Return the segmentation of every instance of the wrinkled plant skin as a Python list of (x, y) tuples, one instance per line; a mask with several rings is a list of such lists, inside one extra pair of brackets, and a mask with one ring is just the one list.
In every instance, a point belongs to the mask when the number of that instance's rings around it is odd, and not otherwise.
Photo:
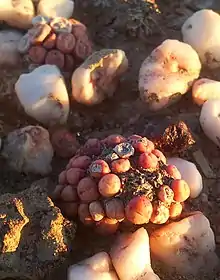
[(19, 43), (18, 50), (27, 57), (30, 63), (35, 65), (50, 64), (55, 65), (65, 72), (72, 72), (76, 67), (76, 66), (86, 59), (92, 52), (92, 43), (88, 35), (86, 26), (75, 19), (67, 19), (59, 17), (50, 19), (42, 16), (37, 16), (32, 20), (33, 26), (22, 38)]
[(65, 169), (59, 174), (59, 182), (54, 191), (53, 198), (62, 211), (64, 215), (71, 219), (78, 217), (81, 222), (88, 226), (92, 226), (99, 234), (112, 234), (117, 230), (120, 223), (128, 221), (133, 224), (139, 225), (151, 222), (155, 224), (165, 224), (170, 218), (175, 219), (180, 216), (183, 208), (183, 203), (190, 195), (190, 191), (189, 187), (185, 181), (181, 180), (181, 176), (177, 168), (172, 167), (166, 164), (166, 158), (163, 153), (155, 148), (154, 143), (144, 137), (137, 135), (133, 135), (127, 138), (120, 135), (111, 135), (103, 140), (95, 139), (89, 139), (78, 151), (76, 155), (70, 160)]
[(198, 55), (194, 49), (189, 45), (176, 40), (166, 39), (163, 43), (153, 50), (149, 56), (144, 60), (140, 68), (139, 75), (139, 81), (138, 86), (141, 100), (145, 103), (149, 110), (156, 111), (166, 108), (178, 101), (191, 87), (193, 82), (199, 77), (201, 69), (201, 63)]
[(71, 81), (72, 85), (72, 95), (73, 99), (79, 103), (84, 104), (88, 106), (92, 106), (100, 103), (108, 98), (112, 98), (115, 92), (120, 81), (121, 76), (127, 71), (128, 67), (128, 60), (126, 56), (125, 52), (119, 49), (104, 49), (95, 52), (84, 61), (73, 73)]

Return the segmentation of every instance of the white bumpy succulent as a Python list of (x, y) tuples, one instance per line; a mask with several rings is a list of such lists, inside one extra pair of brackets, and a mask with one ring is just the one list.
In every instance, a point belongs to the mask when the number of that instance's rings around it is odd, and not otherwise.
[(207, 66), (211, 68), (216, 68), (220, 66), (220, 18), (219, 14), (211, 10), (207, 9), (203, 9), (195, 13), (190, 17), (186, 20), (182, 27), (182, 31), (183, 41), (191, 45), (198, 53), (202, 63)]
[(179, 100), (181, 96), (185, 94), (190, 88), (195, 79), (199, 77), (201, 65), (198, 55), (194, 49), (189, 45), (176, 40), (165, 40), (162, 44), (155, 49), (153, 51), (144, 61), (141, 66), (139, 73), (139, 90), (142, 101), (146, 103), (151, 111), (156, 111), (168, 106)]
[(14, 27), (23, 29), (27, 29), (32, 26), (31, 25), (31, 21), (35, 14), (35, 9), (32, 0), (21, 0), (17, 1), (11, 0), (1, 0), (0, 3), (0, 20), (4, 21), (8, 24)]
[(38, 5), (37, 10), (38, 15), (46, 16), (51, 18), (58, 17), (70, 18), (72, 16), (74, 9), (74, 1), (72, 0), (49, 0), (51, 1), (45, 0), (40, 0)]
[(60, 71), (56, 66), (52, 65), (43, 65), (35, 69), (30, 73), (21, 75), (15, 85), (15, 90), (18, 98), (26, 113), (33, 118), (45, 125), (50, 126), (57, 124), (62, 124), (66, 122), (69, 114), (69, 98), (64, 79)]
[(72, 76), (72, 95), (75, 101), (90, 106), (101, 103), (104, 99), (112, 97), (117, 87), (119, 81), (121, 77), (128, 67), (128, 61), (124, 51), (117, 49), (104, 49), (99, 51), (95, 52), (85, 60), (83, 64), (75, 70)]
[(51, 164), (52, 159), (54, 151), (50, 142), (49, 134), (47, 130), (40, 126), (32, 126), (30, 125), (10, 132), (4, 140), (2, 149), (1, 154), (6, 160), (9, 166), (13, 169), (19, 172), (40, 174), (41, 175), (45, 175), (52, 171)]
[(220, 147), (220, 100), (216, 100), (214, 99), (212, 100), (207, 100), (203, 105), (200, 114), (200, 124), (206, 136), (212, 141), (219, 147)]
[(68, 271), (68, 280), (83, 280), (87, 279), (92, 280), (160, 280), (158, 276), (154, 272), (151, 266), (150, 253), (148, 232), (143, 228), (139, 228), (136, 232), (127, 234), (121, 234), (113, 245), (111, 249), (109, 254), (102, 252), (97, 254), (92, 257), (70, 267)]

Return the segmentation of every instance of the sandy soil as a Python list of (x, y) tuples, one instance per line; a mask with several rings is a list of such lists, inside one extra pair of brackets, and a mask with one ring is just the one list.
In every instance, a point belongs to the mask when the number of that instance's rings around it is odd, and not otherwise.
[[(146, 124), (152, 120), (157, 120), (159, 125), (166, 118), (184, 120), (192, 130), (197, 140), (197, 148), (201, 150), (208, 161), (214, 173), (214, 178), (206, 178), (202, 172), (204, 183), (204, 192), (199, 198), (189, 203), (191, 208), (203, 211), (209, 218), (216, 237), (217, 253), (220, 254), (220, 227), (219, 223), (220, 217), (219, 211), (220, 203), (220, 175), (219, 166), (220, 150), (205, 137), (200, 128), (198, 118), (200, 109), (192, 104), (190, 93), (186, 94), (179, 103), (155, 115), (151, 114), (138, 100), (137, 81), (138, 73), (141, 63), (150, 52), (166, 38), (181, 39), (180, 27), (186, 17), (198, 9), (204, 8), (208, 1), (177, 1), (172, 0), (157, 1), (162, 14), (149, 13), (145, 18), (145, 28), (139, 24), (139, 12), (124, 11), (123, 1), (118, 0), (118, 4), (115, 9), (102, 7), (92, 8), (82, 4), (87, 1), (76, 1), (76, 9), (73, 16), (86, 24), (97, 48), (119, 48), (125, 51), (129, 59), (129, 70), (124, 77), (114, 99), (106, 102), (99, 106), (88, 109), (73, 103), (70, 117), (68, 123), (68, 128), (73, 132), (78, 132), (84, 137), (101, 137), (113, 133), (127, 134), (143, 132)], [(14, 97), (14, 83), (21, 72), (26, 69), (5, 71), (0, 70), (0, 136), (6, 135), (9, 131), (27, 124), (37, 124), (34, 120), (28, 118), (19, 107)], [(91, 233), (87, 234), (83, 228), (79, 228), (70, 263), (80, 260), (102, 250), (107, 250), (115, 236), (107, 238), (98, 238)], [(29, 187), (31, 182), (39, 178), (35, 176), (27, 176), (10, 171), (1, 158), (0, 161), (0, 194), (8, 192), (17, 192)], [(49, 192), (55, 185), (58, 173), (66, 164), (65, 160), (54, 158), (53, 163), (53, 171), (49, 178), (51, 182)], [(175, 275), (165, 275), (161, 266), (156, 266), (156, 270), (162, 279), (185, 279)], [(65, 279), (63, 274), (68, 263), (50, 279)], [(220, 80), (220, 75), (206, 71), (200, 76), (211, 77)], [(196, 279), (220, 279), (219, 273), (208, 278), (204, 275)], [(198, 165), (191, 152), (183, 155)], [(123, 21), (129, 18), (129, 13), (133, 13), (132, 23)], [(184, 3), (194, 3), (190, 7)]]

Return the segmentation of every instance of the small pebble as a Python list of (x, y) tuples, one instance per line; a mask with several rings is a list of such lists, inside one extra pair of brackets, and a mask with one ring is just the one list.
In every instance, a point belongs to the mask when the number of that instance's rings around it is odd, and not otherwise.
[(58, 124), (64, 124), (67, 120), (69, 113), (69, 99), (64, 79), (60, 71), (56, 66), (52, 65), (44, 65), (35, 69), (31, 72), (26, 74), (21, 74), (15, 85), (15, 90), (19, 101), (27, 114), (38, 121), (45, 125), (50, 126)]
[(38, 5), (37, 8), (37, 13), (42, 16), (48, 18), (60, 17), (69, 18), (72, 16), (74, 9), (74, 0), (54, 0), (50, 1), (46, 0), (41, 0)]

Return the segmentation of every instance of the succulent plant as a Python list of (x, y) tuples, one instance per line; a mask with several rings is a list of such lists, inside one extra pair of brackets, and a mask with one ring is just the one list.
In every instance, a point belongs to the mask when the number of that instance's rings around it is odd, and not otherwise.
[(174, 219), (180, 216), (183, 208), (183, 203), (190, 195), (190, 188), (184, 180), (181, 180), (181, 175), (175, 166), (166, 164), (166, 158), (163, 153), (155, 148), (154, 143), (144, 137), (137, 135), (133, 135), (127, 138), (120, 135), (111, 135), (103, 140), (94, 139), (90, 139), (78, 150), (77, 155), (71, 159), (66, 167), (59, 175), (59, 183), (55, 188), (53, 196), (54, 200), (68, 218), (73, 219), (78, 216), (79, 220), (86, 225), (91, 225), (100, 233), (108, 234), (116, 231), (121, 221), (128, 221), (133, 224), (146, 224), (150, 222), (157, 224), (164, 224), (170, 219)]
[(128, 68), (128, 60), (126, 56), (125, 52), (119, 49), (102, 49), (102, 50), (95, 52), (90, 56), (73, 72), (72, 79), (72, 95), (75, 101), (90, 106), (101, 103), (103, 101), (107, 98), (111, 98), (114, 94), (119, 83), (121, 76), (125, 73)]
[(46, 17), (38, 16), (32, 19), (33, 26), (22, 38), (19, 43), (18, 48), (19, 52), (27, 56), (30, 63), (39, 65), (46, 64), (50, 64), (55, 65), (61, 69), (70, 72), (74, 70), (79, 63), (80, 63), (92, 53), (92, 44), (88, 36), (86, 26), (75, 19), (69, 19), (58, 17), (50, 19)]

